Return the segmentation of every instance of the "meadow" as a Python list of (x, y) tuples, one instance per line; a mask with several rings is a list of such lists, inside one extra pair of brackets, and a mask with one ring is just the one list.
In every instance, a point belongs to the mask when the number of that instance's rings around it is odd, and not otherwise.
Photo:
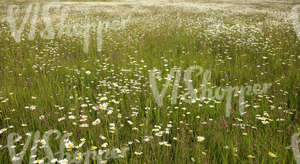
[[(292, 8), (300, 4), (298, 0), (273, 1), (263, 0), (233, 0), (133, 1), (105, 1), (99, 2), (60, 1), (58, 9), (50, 8), (46, 20), (42, 9), (49, 1), (15, 1), (1, 0), (0, 6), (0, 81), (0, 163), (108, 163), (243, 163), (300, 163), (299, 151), (292, 147), (293, 135), (300, 133), (300, 39), (290, 17)], [(192, 71), (190, 81), (197, 97), (190, 94), (184, 71), (195, 65), (210, 71), (211, 77), (206, 85), (210, 88), (218, 88), (272, 84), (263, 93), (259, 87), (256, 94), (246, 94), (243, 102), (239, 101), (240, 91), (233, 92), (230, 114), (226, 115), (226, 99), (217, 99), (206, 96), (202, 97), (200, 93), (203, 86), (203, 75)], [(169, 81), (160, 105), (157, 101), (157, 96), (153, 91), (150, 72), (154, 72), (154, 80), (160, 92)], [(22, 27), (23, 23), (24, 29), (18, 41), (17, 32), (13, 36), (12, 29)], [(9, 7), (18, 4), (19, 10), (9, 17)], [(68, 8), (68, 14), (62, 22), (62, 8)], [(48, 130), (54, 130), (48, 139), (43, 138)], [(26, 9), (30, 11), (27, 22), (21, 23), (26, 19)], [(241, 103), (245, 107), (242, 113), (238, 110)], [(170, 75), (171, 70), (181, 70), (176, 74)], [(177, 97), (171, 101), (176, 87)], [(36, 28), (33, 23), (36, 15)]]

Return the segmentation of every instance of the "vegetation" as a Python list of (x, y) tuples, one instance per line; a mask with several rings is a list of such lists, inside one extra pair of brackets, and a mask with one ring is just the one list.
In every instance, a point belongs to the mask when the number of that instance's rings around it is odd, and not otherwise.
[[(7, 20), (0, 23), (0, 131), (0, 155), (1, 163), (12, 163), (7, 146), (8, 134), (17, 133), (22, 137), (16, 144), (17, 153), (21, 151), (29, 132), (33, 132), (32, 136), (38, 131), (42, 134), (51, 129), (55, 129), (70, 136), (66, 142), (72, 144), (67, 151), (77, 157), (76, 152), (108, 150), (125, 147), (129, 148), (123, 158), (104, 159), (102, 162), (117, 163), (296, 163), (291, 145), (291, 136), (300, 130), (299, 108), (300, 78), (300, 41), (289, 18), (290, 12), (296, 1), (287, 1), (274, 3), (262, 2), (207, 3), (195, 2), (150, 2), (129, 2), (121, 4), (110, 2), (105, 6), (91, 4), (79, 6), (71, 3), (62, 5), (71, 9), (63, 26), (59, 26), (60, 12), (50, 9), (50, 15), (55, 32), (55, 39), (45, 39), (38, 34), (46, 28), (41, 11), (38, 20), (36, 35), (32, 41), (28, 37), (33, 16), (32, 12), (19, 43), (13, 38)], [(226, 100), (217, 100), (209, 98), (202, 99), (198, 93), (194, 103), (186, 103), (183, 97), (188, 91), (183, 78), (183, 71), (194, 65), (200, 66), (205, 70), (211, 71), (211, 79), (208, 85), (213, 88), (233, 86), (243, 86), (268, 83), (272, 84), (266, 94), (257, 94), (247, 95), (245, 99), (245, 112), (241, 115), (239, 111), (238, 93), (234, 96), (230, 116), (225, 117)], [(182, 70), (179, 86), (177, 103), (172, 105), (171, 100), (175, 77), (167, 90), (162, 106), (158, 106), (150, 86), (149, 72), (155, 68), (162, 73), (156, 80), (161, 91), (172, 68), (178, 68)], [(16, 2), (20, 5), (20, 11), (16, 16), (18, 28), (24, 17), (28, 2)], [(198, 76), (194, 73), (192, 77), (194, 87), (201, 93), (202, 75)], [(85, 44), (83, 35), (79, 35), (74, 32), (83, 32), (87, 24), (92, 25), (88, 34), (89, 43)], [(101, 52), (98, 52), (97, 27), (102, 20)], [(50, 144), (53, 152), (58, 152), (60, 144), (53, 134)], [(0, 15), (1, 19), (7, 17), (8, 2), (2, 2)], [(37, 148), (37, 160), (46, 156), (41, 142)], [(29, 163), (31, 144), (24, 157), (23, 162)], [(58, 34), (62, 27), (75, 30), (66, 31), (60, 38)], [(83, 46), (88, 44), (88, 51), (84, 52)], [(74, 147), (86, 141), (81, 147)], [(57, 154), (57, 161), (61, 160)]]

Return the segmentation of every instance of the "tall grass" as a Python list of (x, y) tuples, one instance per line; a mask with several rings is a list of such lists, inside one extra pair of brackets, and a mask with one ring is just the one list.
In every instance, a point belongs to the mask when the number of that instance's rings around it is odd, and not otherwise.
[[(92, 30), (88, 53), (83, 52), (82, 38), (65, 36), (51, 40), (42, 39), (39, 35), (32, 41), (28, 40), (29, 24), (25, 28), (21, 43), (16, 43), (12, 37), (6, 22), (1, 22), (0, 59), (0, 129), (8, 128), (8, 131), (0, 134), (0, 145), (6, 145), (8, 135), (13, 132), (19, 133), (24, 138), (16, 145), (19, 151), (26, 138), (26, 133), (39, 131), (43, 133), (51, 129), (72, 133), (70, 140), (78, 145), (83, 137), (87, 142), (77, 150), (84, 152), (93, 146), (97, 146), (97, 150), (117, 148), (128, 145), (129, 149), (124, 158), (108, 159), (108, 163), (278, 163), (295, 163), (292, 149), (287, 148), (291, 143), (291, 136), (299, 130), (299, 97), (300, 87), (299, 60), (300, 44), (292, 25), (287, 19), (291, 5), (284, 2), (282, 6), (265, 6), (258, 4), (247, 4), (248, 13), (239, 9), (243, 4), (234, 5), (235, 9), (226, 8), (222, 9), (217, 8), (193, 10), (185, 8), (159, 7), (141, 7), (141, 12), (130, 13), (132, 20), (124, 29), (103, 31), (103, 52), (97, 52), (96, 33)], [(226, 100), (218, 101), (207, 99), (190, 104), (178, 99), (178, 104), (171, 104), (172, 84), (167, 91), (162, 108), (156, 103), (149, 84), (149, 70), (155, 68), (161, 71), (162, 80), (157, 83), (162, 87), (170, 70), (175, 67), (184, 70), (193, 65), (198, 65), (212, 72), (211, 87), (241, 86), (268, 83), (273, 83), (266, 95), (251, 95), (246, 97), (248, 106), (245, 114), (240, 115), (238, 108), (238, 99), (234, 98), (232, 111), (230, 117), (225, 117)], [(112, 21), (119, 18), (121, 13), (111, 13), (105, 10), (91, 9), (87, 16), (73, 10), (67, 22), (71, 25), (76, 22), (85, 23), (96, 23), (100, 20)], [(7, 147), (0, 150), (1, 163), (11, 163)], [(203, 78), (193, 75), (193, 86), (199, 89)], [(178, 95), (183, 96), (187, 91), (182, 76)], [(95, 111), (92, 106), (108, 103), (108, 109)], [(268, 124), (264, 124), (259, 120), (257, 114), (271, 120)], [(57, 151), (60, 144), (53, 139), (50, 146)], [(45, 156), (43, 149), (38, 148), (38, 159)], [(205, 136), (204, 142), (197, 142), (197, 136)], [(91, 125), (98, 118), (102, 121), (98, 126)], [(30, 156), (29, 149), (23, 161), (29, 161)], [(4, 18), (7, 6), (3, 5), (1, 11)], [(43, 30), (44, 26), (40, 19), (39, 29)], [(104, 143), (108, 143), (108, 148), (100, 147)], [(270, 156), (269, 152), (276, 154), (275, 158)], [(79, 126), (86, 123), (88, 128)], [(113, 110), (112, 115), (106, 110)], [(115, 131), (111, 124), (115, 123)], [(69, 117), (75, 115), (75, 120)], [(104, 96), (108, 100), (101, 100)], [(162, 142), (169, 143), (164, 146)], [(99, 137), (104, 135), (106, 139)]]

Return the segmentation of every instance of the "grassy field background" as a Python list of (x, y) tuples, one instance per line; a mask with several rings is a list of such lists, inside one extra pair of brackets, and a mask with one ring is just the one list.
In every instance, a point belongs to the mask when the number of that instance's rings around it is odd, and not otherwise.
[[(69, 149), (69, 153), (105, 150), (125, 147), (129, 148), (124, 157), (102, 161), (109, 163), (296, 163), (291, 146), (291, 136), (300, 130), (299, 96), (300, 90), (300, 43), (290, 19), (291, 8), (299, 2), (295, 1), (197, 1), (192, 1), (132, 1), (121, 4), (117, 2), (109, 2), (105, 5), (86, 4), (76, 8), (77, 4), (64, 4), (71, 7), (71, 12), (65, 23), (68, 28), (76, 24), (96, 24), (100, 21), (109, 22), (103, 31), (102, 52), (97, 52), (96, 30), (91, 28), (88, 53), (83, 53), (83, 39), (79, 36), (68, 36), (56, 37), (52, 40), (42, 39), (38, 33), (33, 41), (28, 39), (30, 23), (26, 24), (21, 42), (17, 43), (12, 36), (7, 22), (0, 22), (0, 133), (0, 163), (12, 163), (7, 147), (7, 138), (10, 133), (18, 133), (22, 137), (16, 144), (16, 149), (19, 153), (26, 140), (26, 133), (40, 131), (42, 134), (53, 128), (63, 133), (70, 133), (69, 141), (76, 145), (86, 140), (82, 147)], [(238, 99), (234, 97), (230, 117), (225, 117), (225, 100), (218, 101), (212, 99), (198, 100), (194, 103), (186, 103), (179, 98), (177, 104), (171, 104), (170, 98), (172, 94), (173, 81), (167, 91), (162, 107), (157, 106), (149, 82), (149, 71), (155, 68), (161, 71), (161, 80), (157, 82), (162, 87), (170, 70), (175, 67), (183, 70), (196, 64), (212, 72), (210, 87), (242, 86), (267, 83), (272, 83), (272, 87), (264, 94), (246, 96), (246, 113), (240, 115), (238, 107)], [(2, 1), (0, 18), (6, 17), (8, 5), (15, 3), (23, 6), (16, 18), (20, 25), (29, 1)], [(201, 89), (202, 77), (193, 75), (193, 86)], [(182, 76), (178, 94), (181, 98), (187, 91)], [(60, 142), (53, 137), (50, 144), (53, 151), (58, 151)], [(45, 157), (43, 146), (39, 143), (36, 160)], [(59, 13), (51, 10), (51, 16), (56, 26)], [(44, 30), (45, 26), (39, 16), (38, 21), (38, 31)], [(125, 28), (117, 29), (111, 28), (122, 26), (117, 21), (127, 20)], [(23, 163), (28, 163), (30, 158), (30, 148), (25, 155)], [(95, 106), (107, 104), (106, 110), (94, 110)], [(198, 142), (199, 136), (205, 137), (204, 141)]]

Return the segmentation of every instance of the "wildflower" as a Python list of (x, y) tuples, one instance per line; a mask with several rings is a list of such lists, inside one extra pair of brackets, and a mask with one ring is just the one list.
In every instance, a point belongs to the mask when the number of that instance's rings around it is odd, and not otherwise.
[(151, 130), (154, 132), (157, 132), (161, 129), (156, 128)]
[(260, 107), (259, 105), (254, 105), (253, 107), (256, 109)]
[(68, 160), (67, 159), (63, 159), (63, 160), (58, 161), (58, 163), (63, 164), (68, 164)]
[(88, 127), (88, 124), (82, 124), (80, 125), (78, 126), (80, 127)]
[(50, 161), (52, 163), (56, 163), (57, 161), (57, 159), (55, 158)]
[(96, 146), (92, 146), (91, 149), (92, 150), (96, 150), (98, 148)]
[(250, 154), (250, 155), (247, 156), (247, 157), (252, 159), (256, 157), (254, 156)]
[(74, 146), (74, 145), (71, 141), (67, 141), (69, 142), (65, 143), (65, 147), (68, 149), (72, 149)]
[(10, 160), (15, 161), (21, 160), (20, 159), (20, 158), (15, 156)]
[(81, 160), (82, 158), (79, 154), (77, 157), (76, 155), (76, 160)]
[(32, 105), (28, 108), (31, 110), (35, 110), (36, 108), (36, 106), (34, 105)]
[(15, 142), (19, 142), (22, 138), (22, 136), (18, 136), (20, 137), (16, 138)]
[(39, 119), (42, 120), (46, 117), (44, 115), (40, 115)]
[(60, 122), (66, 119), (64, 118), (66, 117), (60, 117), (62, 118), (58, 118), (58, 122)]
[(206, 153), (207, 152), (202, 152), (202, 156), (203, 154), (205, 157)]
[(106, 137), (102, 135), (99, 137), (103, 140), (107, 139), (106, 138)]
[(113, 110), (108, 110), (107, 115), (109, 115), (113, 113)]
[(262, 120), (264, 121), (261, 121), (264, 125), (269, 123), (270, 122), (266, 120)]
[(118, 154), (120, 154), (122, 152), (119, 148), (115, 148), (114, 151)]
[(267, 153), (270, 154), (268, 155), (274, 158), (278, 156), (277, 155), (271, 152)]
[(107, 103), (104, 103), (97, 106), (94, 106), (92, 107), (95, 111), (100, 110), (106, 110), (108, 105)]
[(264, 116), (269, 117), (269, 114), (265, 112), (264, 115)]
[(132, 125), (134, 123), (132, 121), (128, 120), (128, 122), (127, 120), (128, 124)]
[(163, 142), (159, 142), (159, 145), (168, 146), (166, 147), (171, 147), (171, 143), (170, 145), (167, 141), (161, 141)]
[(107, 100), (107, 97), (102, 97), (101, 96), (100, 101), (104, 101)]
[(205, 139), (205, 137), (201, 136), (197, 136), (197, 141), (200, 142), (204, 141)]
[(100, 105), (99, 108), (101, 110), (106, 110), (108, 105), (107, 103), (104, 103)]
[(39, 164), (44, 163), (44, 160), (36, 160), (33, 162)]
[(1, 134), (7, 131), (7, 128), (2, 128), (4, 129), (0, 129), (0, 134)]
[(83, 138), (79, 140), (82, 142), (77, 146), (76, 145), (76, 149), (77, 149), (83, 146), (84, 145), (86, 140)]
[(161, 132), (155, 133), (155, 136), (157, 136), (161, 137), (163, 135), (163, 131), (159, 131)]
[(149, 142), (151, 140), (149, 139), (151, 138), (148, 137), (144, 138), (145, 143), (146, 142)]
[(88, 75), (92, 74), (91, 73), (91, 71), (87, 70), (85, 73)]
[(203, 125), (206, 125), (208, 123), (204, 121), (200, 123)]
[(167, 143), (165, 143), (165, 146), (170, 147), (171, 147), (171, 144)]
[(79, 116), (81, 117), (81, 119), (85, 121), (88, 117), (89, 116), (84, 115)]
[(195, 162), (195, 160), (192, 156), (191, 158), (191, 161), (194, 162)]
[(135, 152), (137, 151), (133, 152), (136, 154), (134, 155), (142, 155), (144, 153), (142, 152)]
[(100, 122), (100, 119), (96, 119), (96, 120), (92, 122), (92, 126), (93, 124), (94, 126), (100, 124), (101, 120)]
[(103, 143), (101, 146), (101, 147), (106, 148), (108, 145), (108, 143)]

